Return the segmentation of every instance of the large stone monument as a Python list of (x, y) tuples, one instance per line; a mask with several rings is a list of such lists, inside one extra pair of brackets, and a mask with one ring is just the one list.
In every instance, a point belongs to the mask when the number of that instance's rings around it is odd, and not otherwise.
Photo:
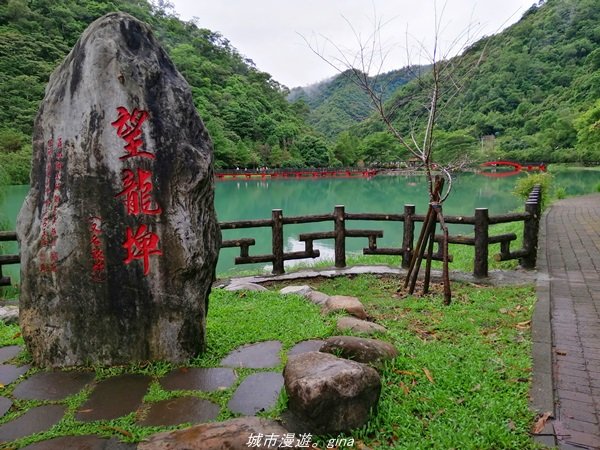
[(64, 366), (93, 364), (117, 364), (151, 360), (181, 361), (204, 351), (207, 302), (221, 240), (214, 208), (213, 154), (211, 141), (194, 107), (189, 87), (145, 24), (126, 14), (114, 13), (102, 17), (89, 26), (66, 59), (51, 76), (34, 126), (31, 188), (20, 213), (17, 226), (21, 249), (20, 320), (23, 336), (36, 364), (43, 366)]

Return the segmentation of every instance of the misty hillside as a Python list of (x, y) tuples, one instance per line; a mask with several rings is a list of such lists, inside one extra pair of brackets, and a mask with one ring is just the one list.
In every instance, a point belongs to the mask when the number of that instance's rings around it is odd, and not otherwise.
[[(292, 102), (304, 101), (309, 108), (308, 121), (316, 129), (331, 139), (335, 139), (341, 133), (353, 125), (366, 119), (372, 112), (370, 100), (365, 92), (355, 85), (347, 73), (342, 73), (332, 78), (306, 87), (299, 87), (292, 89), (287, 99)], [(387, 99), (400, 87), (422, 72), (422, 68), (417, 66), (393, 71), (379, 75), (374, 82), (375, 88), (383, 93), (383, 98)]]
[[(501, 33), (476, 42), (461, 56), (451, 61), (457, 68), (453, 77), (466, 85), (454, 98), (442, 97), (438, 128), (435, 134), (438, 159), (449, 160), (458, 155), (470, 155), (471, 159), (501, 157), (521, 160), (600, 162), (600, 6), (598, 0), (546, 0), (529, 9), (518, 22)], [(395, 125), (406, 134), (413, 132), (418, 137), (424, 126), (426, 112), (423, 108), (431, 92), (422, 87), (427, 84), (428, 77), (424, 76), (420, 83), (408, 82), (395, 91), (388, 102), (389, 109), (394, 108), (393, 118)], [(379, 119), (371, 116), (341, 135), (336, 145), (356, 145), (363, 149), (361, 157), (366, 150), (382, 152), (391, 160), (402, 156), (401, 152), (384, 133), (384, 127)], [(338, 105), (352, 105), (356, 94), (343, 95), (351, 89), (346, 88), (321, 96), (322, 103), (315, 106), (310, 119), (325, 135), (334, 136), (340, 129), (340, 121), (351, 121), (344, 113), (346, 106), (337, 107), (326, 105), (330, 99)], [(481, 56), (481, 64), (470, 74), (466, 75)], [(344, 87), (349, 83), (337, 78), (336, 83)], [(377, 140), (377, 149), (373, 149), (372, 140)]]

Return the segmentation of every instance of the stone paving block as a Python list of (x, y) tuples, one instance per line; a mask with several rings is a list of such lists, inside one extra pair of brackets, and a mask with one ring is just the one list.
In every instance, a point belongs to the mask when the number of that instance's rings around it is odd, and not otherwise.
[(13, 403), (9, 398), (4, 397), (0, 397), (0, 418), (4, 416), (8, 411), (11, 407)]
[(325, 342), (322, 340), (307, 340), (298, 343), (289, 350), (287, 356), (291, 356), (312, 351), (318, 351)]
[(109, 378), (99, 382), (92, 392), (89, 398), (81, 408), (76, 412), (75, 416), (76, 420), (87, 422), (97, 420), (108, 420), (117, 418), (128, 414), (137, 410), (141, 403), (151, 381), (151, 378), (147, 376), (126, 374)]
[(9, 346), (1, 347), (0, 350), (0, 363), (3, 363), (13, 358), (19, 354), (22, 350), (22, 346), (12, 345), (14, 346)]
[(130, 444), (121, 442), (115, 438), (108, 439), (99, 437), (94, 435), (86, 436), (68, 436), (56, 438), (31, 444), (20, 450), (135, 450), (137, 444)]
[(0, 384), (5, 385), (11, 384), (13, 382), (23, 375), (30, 369), (29, 365), (18, 366), (6, 364), (2, 364), (0, 367)]
[(138, 421), (138, 424), (144, 426), (171, 426), (186, 423), (197, 424), (215, 420), (219, 414), (220, 410), (220, 406), (207, 400), (189, 396), (171, 399), (149, 404), (149, 407), (145, 414), (144, 418)]
[(257, 369), (264, 368), (272, 368), (280, 365), (280, 359), (279, 355), (282, 345), (280, 341), (265, 341), (241, 347), (233, 351), (221, 361), (221, 365), (226, 367), (241, 368), (253, 368)]
[(95, 374), (91, 372), (67, 371), (55, 371), (51, 372), (39, 372), (18, 384), (12, 394), (17, 398), (31, 400), (61, 400), (80, 391), (95, 378)]
[(253, 415), (261, 411), (265, 411), (271, 409), (275, 404), (278, 398), (283, 385), (283, 377), (280, 373), (272, 372), (260, 372), (248, 376), (240, 385), (228, 403), (228, 407), (232, 412), (247, 415)]
[(60, 421), (64, 415), (66, 407), (62, 405), (45, 405), (37, 407), (31, 409), (21, 416), (0, 426), (0, 442), (6, 442), (11, 441), (33, 434), (47, 430)]
[(228, 368), (179, 368), (172, 371), (158, 381), (165, 390), (198, 390), (208, 392), (225, 389), (233, 385), (237, 378), (233, 370)]

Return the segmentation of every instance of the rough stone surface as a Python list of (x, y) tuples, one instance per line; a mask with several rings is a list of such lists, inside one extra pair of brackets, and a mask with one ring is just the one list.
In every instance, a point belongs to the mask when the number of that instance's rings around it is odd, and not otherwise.
[(98, 384), (92, 392), (89, 398), (76, 414), (75, 419), (86, 422), (97, 420), (109, 420), (117, 418), (133, 412), (140, 406), (149, 386), (151, 379), (147, 376), (127, 374), (109, 378), (102, 381)]
[(150, 405), (143, 420), (138, 421), (138, 424), (144, 426), (169, 426), (182, 424), (187, 422), (194, 424), (211, 421), (216, 419), (220, 411), (220, 406), (209, 401), (195, 397), (178, 397), (180, 398), (171, 399), (157, 402)]
[(47, 430), (60, 421), (65, 412), (66, 407), (62, 405), (45, 405), (37, 407), (31, 409), (21, 416), (0, 426), (0, 442), (6, 442), (14, 440), (40, 432)]
[(317, 291), (310, 291), (306, 296), (306, 298), (310, 300), (311, 302), (320, 306), (324, 305), (330, 297), (330, 296), (321, 292)]
[(7, 385), (13, 382), (26, 373), (31, 367), (27, 365), (22, 366), (18, 366), (6, 364), (2, 364), (0, 367), (0, 384)]
[(56, 438), (31, 444), (21, 450), (66, 450), (70, 449), (77, 450), (134, 450), (137, 445), (124, 443), (115, 438), (107, 439), (92, 435), (86, 436), (68, 436)]
[(35, 363), (42, 366), (107, 365), (153, 360), (183, 361), (205, 350), (205, 327), (206, 305), (220, 245), (220, 233), (214, 211), (213, 146), (192, 102), (191, 90), (145, 24), (124, 13), (110, 13), (91, 24), (70, 53), (51, 76), (34, 126), (31, 188), (19, 215), (17, 229), (21, 250), (20, 320), (23, 337)]
[(323, 340), (309, 340), (303, 341), (298, 343), (288, 351), (288, 357), (312, 351), (319, 351), (324, 342)]
[(337, 322), (337, 329), (340, 331), (344, 331), (349, 330), (357, 333), (370, 334), (380, 333), (384, 333), (388, 330), (381, 325), (377, 324), (376, 323), (358, 319), (353, 317), (340, 317)]
[(363, 363), (374, 365), (379, 367), (382, 366), (384, 361), (395, 358), (398, 354), (397, 349), (389, 343), (380, 340), (349, 336), (335, 336), (327, 339), (319, 351), (326, 353), (330, 353), (344, 358)]
[(0, 363), (3, 363), (15, 357), (20, 353), (22, 349), (20, 346), (15, 345), (13, 346), (7, 346), (0, 348)]
[(83, 387), (94, 379), (95, 374), (90, 372), (68, 371), (58, 371), (56, 372), (39, 372), (33, 375), (16, 386), (13, 392), (13, 396), (20, 399), (35, 400), (61, 400), (80, 391)]
[(0, 320), (6, 324), (11, 324), (18, 323), (19, 317), (19, 307), (14, 305), (7, 305), (5, 306), (0, 306)]
[(254, 283), (240, 283), (234, 284), (236, 283), (226, 286), (225, 289), (227, 291), (240, 291), (244, 290), (253, 291), (267, 291), (269, 290), (265, 287), (261, 285)]
[(288, 397), (288, 408), (303, 423), (308, 423), (312, 433), (338, 433), (363, 426), (368, 420), (370, 410), (376, 407), (379, 398), (381, 387), (380, 377), (376, 370), (364, 364), (339, 358), (329, 354), (317, 352), (310, 352), (290, 357), (283, 373), (285, 386)]
[(289, 286), (285, 287), (280, 290), (280, 294), (284, 295), (295, 294), (293, 295), (298, 295), (303, 297), (307, 297), (310, 292), (312, 292), (312, 288), (310, 286), (306, 285), (302, 285), (298, 286)]
[(233, 351), (220, 362), (222, 366), (238, 368), (269, 368), (276, 367), (280, 362), (279, 353), (282, 346), (281, 342), (277, 341), (265, 341), (241, 347)]
[(337, 295), (335, 296), (331, 296), (326, 302), (323, 311), (326, 314), (338, 311), (343, 311), (362, 320), (367, 319), (367, 314), (363, 305), (356, 297), (344, 296)]
[[(221, 422), (202, 424), (185, 429), (169, 432), (160, 433), (152, 436), (146, 441), (138, 444), (138, 450), (248, 450), (248, 439), (251, 434), (256, 435), (261, 434), (265, 436), (270, 435), (283, 436), (288, 431), (276, 422), (261, 418), (253, 417), (245, 417)], [(252, 448), (266, 448), (277, 449), (281, 448), (279, 440), (276, 445), (266, 446), (263, 438), (263, 446)]]
[(13, 401), (8, 398), (4, 397), (0, 397), (0, 418), (10, 409), (13, 403), (11, 402)]
[(229, 402), (228, 407), (232, 412), (247, 415), (253, 415), (259, 412), (268, 410), (274, 406), (279, 396), (283, 383), (283, 378), (280, 373), (270, 372), (262, 372), (249, 375), (240, 385)]
[(172, 371), (159, 381), (164, 390), (199, 390), (208, 392), (228, 388), (235, 382), (237, 377), (232, 369), (226, 368), (179, 368)]

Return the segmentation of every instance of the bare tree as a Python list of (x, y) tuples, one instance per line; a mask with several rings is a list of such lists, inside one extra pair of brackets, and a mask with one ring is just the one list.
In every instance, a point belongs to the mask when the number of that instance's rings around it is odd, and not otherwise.
[[(321, 37), (323, 42), (332, 46), (334, 50), (333, 55), (326, 55), (324, 49), (304, 38), (310, 49), (325, 62), (346, 76), (368, 96), (375, 112), (395, 139), (415, 158), (419, 160), (426, 176), (430, 202), (420, 235), (413, 251), (404, 286), (413, 294), (423, 258), (427, 256), (423, 292), (428, 293), (436, 223), (440, 224), (442, 236), (444, 298), (447, 305), (451, 302), (448, 262), (448, 230), (444, 220), (442, 205), (452, 189), (451, 166), (442, 167), (433, 161), (434, 131), (440, 114), (448, 103), (461, 91), (477, 69), (484, 54), (483, 49), (477, 59), (467, 61), (463, 58), (451, 58), (469, 46), (476, 27), (469, 26), (443, 50), (439, 47), (442, 28), (442, 19), (446, 5), (439, 11), (434, 0), (434, 26), (433, 45), (431, 49), (421, 42), (416, 42), (416, 49), (426, 59), (429, 70), (414, 74), (415, 82), (419, 84), (417, 92), (387, 103), (384, 99), (385, 87), (380, 82), (383, 67), (390, 50), (381, 41), (381, 30), (386, 24), (374, 14), (372, 33), (364, 40), (348, 20), (344, 19), (352, 31), (357, 45), (357, 51), (346, 51), (329, 38)], [(410, 131), (402, 133), (394, 123), (394, 116), (400, 106), (412, 101), (420, 101), (424, 120), (414, 119), (408, 127)], [(406, 33), (407, 68), (415, 68), (411, 64), (410, 37)], [(446, 193), (442, 192), (446, 183)], [(418, 98), (419, 93), (425, 95)]]

